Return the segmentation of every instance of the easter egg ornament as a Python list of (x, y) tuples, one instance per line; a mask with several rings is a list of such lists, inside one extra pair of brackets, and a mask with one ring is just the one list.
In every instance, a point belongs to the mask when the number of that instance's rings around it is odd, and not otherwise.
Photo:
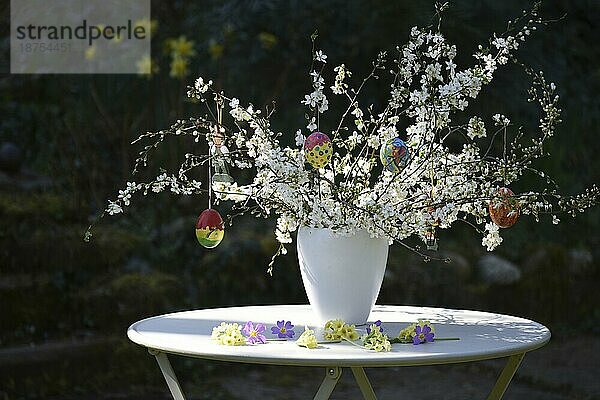
[(224, 137), (220, 128), (222, 121), (223, 98), (219, 93), (215, 97), (215, 101), (217, 108), (218, 121), (212, 137), (212, 144), (209, 140), (209, 156), (207, 165), (209, 181), (208, 188), (208, 208), (201, 213), (196, 221), (195, 228), (196, 237), (199, 243), (204, 247), (210, 249), (214, 248), (220, 244), (224, 236), (224, 226), (222, 217), (216, 210), (212, 209), (212, 185), (213, 181), (224, 181), (228, 182), (232, 180), (226, 179), (225, 180), (213, 179), (212, 172), (213, 163), (212, 160), (214, 156), (217, 159), (216, 164), (215, 177), (220, 174), (229, 177), (226, 168), (222, 151), (219, 155), (215, 152), (215, 148), (219, 145), (222, 147)]
[(215, 210), (210, 208), (203, 211), (198, 218), (195, 225), (196, 238), (201, 245), (206, 248), (213, 248), (220, 244), (224, 236), (224, 229), (223, 220), (220, 214)]
[(410, 155), (409, 149), (408, 148), (404, 141), (399, 138), (394, 138), (383, 144), (380, 149), (380, 159), (384, 167), (393, 173), (397, 173), (404, 169), (408, 163)]
[(305, 157), (307, 162), (315, 169), (323, 168), (330, 160), (332, 156), (333, 150), (332, 142), (326, 134), (319, 132), (314, 132), (306, 138), (304, 145)]
[(515, 224), (520, 214), (520, 207), (518, 202), (515, 198), (512, 190), (506, 187), (501, 187), (494, 198), (489, 202), (489, 212), (491, 220), (497, 225), (502, 228), (509, 228)]
[(430, 226), (425, 233), (425, 241), (427, 248), (427, 250), (436, 251), (438, 250), (438, 242), (435, 230), (435, 228), (431, 227)]

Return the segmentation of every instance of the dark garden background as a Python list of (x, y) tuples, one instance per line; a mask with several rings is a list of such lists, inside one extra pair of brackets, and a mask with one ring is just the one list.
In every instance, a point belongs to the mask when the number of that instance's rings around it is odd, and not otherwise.
[[(87, 226), (126, 182), (138, 149), (129, 143), (141, 132), (165, 128), (175, 119), (205, 112), (185, 99), (186, 88), (199, 75), (212, 79), (224, 92), (261, 107), (276, 102), (275, 126), (292, 143), (295, 130), (306, 125), (300, 100), (309, 92), (310, 35), (318, 29), (318, 43), (328, 56), (328, 68), (344, 63), (353, 71), (353, 82), (363, 77), (378, 51), (405, 42), (411, 27), (431, 24), (434, 13), (433, 1), (291, 1), (259, 0), (181, 1), (153, 1), (153, 75), (9, 75), (9, 1), (0, 5), (0, 391), (0, 399), (167, 399), (166, 386), (156, 364), (144, 349), (126, 340), (126, 328), (136, 320), (159, 313), (218, 306), (306, 302), (293, 245), (289, 254), (277, 260), (273, 278), (264, 273), (276, 246), (273, 221), (243, 218), (227, 229), (223, 243), (212, 251), (198, 246), (193, 223), (208, 201), (202, 197), (178, 198), (166, 195), (135, 199), (125, 216), (104, 218), (94, 229), (90, 243), (82, 241)], [(504, 243), (493, 253), (487, 253), (474, 231), (460, 227), (440, 233), (440, 253), (453, 259), (452, 263), (425, 262), (400, 246), (392, 247), (379, 303), (455, 307), (503, 312), (537, 320), (552, 329), (552, 344), (529, 355), (507, 395), (508, 399), (600, 399), (600, 384), (596, 383), (600, 362), (598, 287), (600, 272), (599, 208), (575, 218), (564, 216), (558, 226), (523, 215), (513, 228), (503, 231)], [(563, 19), (534, 34), (517, 54), (558, 86), (564, 121), (549, 146), (551, 156), (539, 164), (554, 176), (564, 193), (575, 193), (600, 180), (598, 132), (600, 124), (600, 47), (598, 43), (600, 1), (547, 1), (542, 8), (544, 18)], [(260, 367), (175, 358), (174, 364), (191, 399), (248, 398), (310, 398), (321, 380), (322, 371), (316, 369)], [(483, 398), (501, 365), (493, 362), (465, 366), (373, 371), (373, 382), (383, 399), (412, 394), (428, 398)], [(525, 1), (453, 1), (445, 14), (442, 29), (459, 50), (458, 67), (472, 62), (471, 53), (494, 32), (504, 32), (506, 22), (531, 4)], [(519, 69), (508, 66), (482, 92), (473, 111), (487, 118), (498, 111), (531, 128), (536, 125), (537, 109), (525, 100), (529, 81)], [(168, 141), (150, 168), (155, 177), (160, 165), (174, 167), (186, 151), (204, 151), (205, 143)], [(334, 395), (357, 399), (358, 392), (349, 379)], [(367, 94), (375, 99), (387, 90), (383, 85)], [(512, 187), (515, 192), (528, 190), (526, 181)]]

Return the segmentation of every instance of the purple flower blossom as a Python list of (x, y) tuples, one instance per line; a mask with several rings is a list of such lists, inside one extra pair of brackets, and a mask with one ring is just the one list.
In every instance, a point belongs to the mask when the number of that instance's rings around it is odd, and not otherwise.
[[(375, 325), (378, 327), (380, 332), (383, 333), (383, 329), (381, 325), (382, 324), (381, 320), (377, 320), (374, 324)], [(371, 329), (372, 328), (368, 327), (366, 329), (367, 334), (369, 334), (371, 333)]]
[(293, 338), (295, 333), (293, 330), (294, 326), (294, 325), (291, 324), (291, 321), (287, 321), (283, 320), (281, 321), (277, 321), (277, 326), (275, 326), (271, 327), (271, 331), (274, 335), (278, 335), (278, 338)]
[(257, 323), (255, 327), (252, 322), (253, 321), (248, 321), (245, 325), (242, 331), (245, 337), (247, 337), (247, 341), (251, 344), (255, 344), (259, 343), (264, 344), (267, 342), (266, 337), (262, 334), (266, 329), (265, 324)]
[(431, 328), (429, 325), (425, 325), (422, 327), (418, 325), (417, 325), (415, 329), (416, 334), (413, 338), (413, 344), (416, 345), (428, 342), (432, 342), (434, 339), (434, 334), (435, 333), (431, 332)]

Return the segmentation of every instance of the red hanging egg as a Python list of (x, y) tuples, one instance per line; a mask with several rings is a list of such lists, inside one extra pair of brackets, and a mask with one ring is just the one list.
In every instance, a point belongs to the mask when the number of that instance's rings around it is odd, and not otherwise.
[(197, 240), (204, 248), (213, 248), (220, 244), (224, 236), (224, 226), (222, 217), (215, 209), (206, 209), (201, 213), (196, 222), (195, 229)]
[(503, 187), (498, 190), (497, 194), (489, 203), (489, 212), (491, 220), (497, 225), (502, 228), (508, 228), (515, 224), (520, 214), (520, 206), (511, 189)]

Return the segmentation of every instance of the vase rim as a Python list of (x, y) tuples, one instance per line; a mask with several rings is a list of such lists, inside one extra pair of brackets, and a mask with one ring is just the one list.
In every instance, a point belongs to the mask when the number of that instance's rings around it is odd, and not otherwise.
[(318, 227), (314, 227), (303, 225), (298, 226), (298, 233), (301, 230), (311, 230), (316, 231), (327, 232), (333, 236), (342, 237), (349, 237), (347, 238), (353, 237), (357, 235), (368, 235), (370, 239), (382, 239), (389, 240), (385, 237), (372, 237), (370, 232), (364, 228), (357, 229), (350, 232), (346, 234), (338, 232), (330, 228)]

